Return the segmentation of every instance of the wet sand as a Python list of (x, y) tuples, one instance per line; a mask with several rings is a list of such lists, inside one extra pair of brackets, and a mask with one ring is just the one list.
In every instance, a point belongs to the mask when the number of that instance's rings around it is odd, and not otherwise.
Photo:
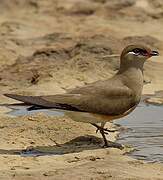
[[(70, 88), (84, 85), (91, 82), (108, 78), (115, 74), (119, 66), (119, 54), (125, 45), (133, 43), (144, 43), (149, 45), (153, 49), (159, 50), (161, 56), (155, 59), (151, 59), (146, 63), (144, 72), (145, 78), (144, 94), (151, 94), (157, 91), (163, 90), (163, 65), (162, 61), (163, 45), (163, 18), (162, 11), (163, 5), (162, 1), (156, 0), (126, 0), (122, 1), (96, 0), (42, 0), (38, 1), (32, 0), (2, 0), (0, 6), (1, 15), (0, 20), (0, 82), (1, 94), (0, 96), (1, 104), (17, 102), (1, 96), (4, 93), (15, 93), (36, 95), (61, 93)], [(5, 114), (10, 110), (1, 105), (0, 110), (0, 138), (1, 142), (0, 147), (0, 179), (11, 179), (22, 180), (29, 179), (33, 180), (42, 179), (54, 179), (58, 180), (67, 179), (96, 179), (100, 180), (107, 179), (139, 179), (163, 179), (163, 165), (160, 163), (147, 163), (144, 161), (133, 159), (125, 154), (132, 148), (126, 148), (122, 150), (114, 148), (101, 149), (101, 136), (95, 133), (95, 128), (87, 124), (73, 121), (66, 117), (51, 117), (41, 113), (34, 115), (27, 115), (19, 117), (10, 117)], [(38, 152), (45, 151), (43, 156), (30, 157), (30, 150)], [(113, 133), (108, 136), (109, 139), (115, 141), (118, 133)], [(108, 127), (115, 128), (120, 128), (112, 124), (108, 123)], [(159, 102), (163, 100), (163, 95), (160, 93)], [(26, 151), (27, 156), (23, 157)], [(153, 99), (152, 102), (159, 100)]]

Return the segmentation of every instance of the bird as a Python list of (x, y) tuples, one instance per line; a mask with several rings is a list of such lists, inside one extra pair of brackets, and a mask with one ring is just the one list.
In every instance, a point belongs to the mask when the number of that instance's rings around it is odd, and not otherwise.
[(100, 132), (102, 136), (104, 143), (104, 147), (109, 147), (109, 143), (105, 135), (113, 131), (105, 128), (105, 124), (110, 121), (121, 118), (129, 114), (136, 108), (139, 103), (141, 99), (144, 78), (143, 77), (143, 68), (144, 64), (150, 57), (159, 55), (159, 51), (152, 50), (148, 46), (140, 44), (131, 44), (124, 48), (120, 56), (120, 65), (119, 69), (116, 74), (112, 77), (105, 80), (97, 81), (86, 85), (82, 87), (78, 87), (67, 91), (66, 93), (53, 95), (37, 96), (26, 96), (14, 94), (4, 94), (5, 96), (21, 101), (26, 104), (31, 105), (28, 110), (42, 109), (46, 109), (50, 108), (53, 109), (64, 110), (66, 115), (67, 115), (73, 119), (77, 119), (84, 122), (91, 124), (97, 128), (96, 132)]

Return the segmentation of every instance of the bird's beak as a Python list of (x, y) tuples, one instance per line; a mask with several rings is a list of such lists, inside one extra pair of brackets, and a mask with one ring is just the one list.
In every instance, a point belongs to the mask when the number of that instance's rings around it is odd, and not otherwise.
[(159, 56), (159, 52), (157, 51), (151, 51), (149, 55), (151, 56), (149, 57), (154, 56)]

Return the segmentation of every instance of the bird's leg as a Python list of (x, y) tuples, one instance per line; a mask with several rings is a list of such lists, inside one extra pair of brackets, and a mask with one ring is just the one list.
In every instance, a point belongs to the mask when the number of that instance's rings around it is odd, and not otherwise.
[(123, 149), (123, 146), (120, 144), (112, 142), (107, 140), (106, 135), (107, 134), (109, 133), (107, 132), (114, 132), (117, 130), (109, 130), (106, 128), (104, 128), (104, 127), (106, 123), (101, 123), (101, 126), (98, 125), (94, 123), (91, 124), (97, 128), (96, 132), (98, 132), (98, 130), (101, 134), (103, 138), (104, 142), (103, 148), (104, 147), (113, 147), (121, 149)]
[(101, 134), (103, 138), (104, 142), (103, 148), (104, 147), (108, 147), (109, 146), (108, 143), (107, 139), (105, 135), (109, 133), (107, 132), (114, 132), (112, 131), (111, 131), (106, 128), (104, 128), (104, 125), (107, 123), (101, 123), (101, 126), (98, 125), (94, 123), (91, 124), (97, 128), (96, 133), (99, 131)]
[(105, 134), (107, 133), (103, 132), (105, 131), (101, 129), (100, 132), (103, 138), (104, 142), (103, 148), (104, 147), (108, 147), (108, 142)]
[(109, 129), (105, 128), (104, 130), (104, 127), (106, 123), (101, 123), (101, 127), (100, 125), (101, 129), (99, 130), (103, 138), (104, 142), (103, 148), (104, 147), (108, 147), (109, 146), (105, 133), (106, 135), (106, 130), (108, 135), (108, 132), (111, 132), (107, 130)]
[(99, 131), (103, 138), (104, 142), (103, 148), (104, 147), (110, 147), (110, 146), (107, 140), (106, 135), (107, 134), (109, 133), (107, 132), (114, 132), (117, 130), (110, 130), (106, 128), (104, 128), (104, 127), (106, 123), (101, 123), (101, 126), (98, 125), (94, 123), (90, 123), (97, 128), (96, 133)]

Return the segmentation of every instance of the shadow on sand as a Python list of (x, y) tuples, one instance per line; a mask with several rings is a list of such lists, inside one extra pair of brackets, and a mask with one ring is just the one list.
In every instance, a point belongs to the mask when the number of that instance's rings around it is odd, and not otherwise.
[[(57, 144), (53, 146), (38, 146), (34, 147), (32, 146), (28, 147), (25, 149), (12, 149), (10, 150), (0, 149), (0, 154), (7, 155), (19, 155), (25, 157), (32, 156), (36, 156), (55, 155), (60, 155), (72, 153), (76, 153), (81, 152), (85, 150), (92, 150), (99, 149), (103, 148), (101, 144), (103, 143), (102, 139), (94, 136), (90, 136), (86, 135), (88, 136), (80, 136), (69, 141), (65, 143), (61, 144)], [(109, 142), (110, 146), (108, 147), (120, 148), (118, 149), (123, 149), (123, 146), (117, 143), (111, 142)]]

